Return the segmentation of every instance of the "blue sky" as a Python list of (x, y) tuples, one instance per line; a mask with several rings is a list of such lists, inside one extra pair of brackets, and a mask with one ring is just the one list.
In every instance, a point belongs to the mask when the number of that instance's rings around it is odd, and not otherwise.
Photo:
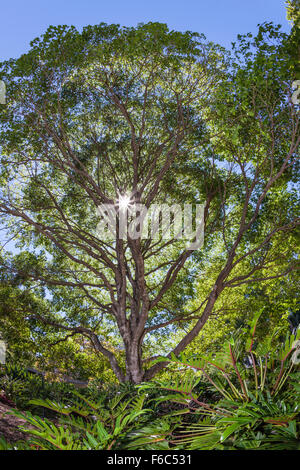
[(230, 48), (230, 42), (235, 41), (237, 33), (255, 32), (258, 23), (269, 21), (282, 24), (285, 31), (289, 31), (289, 24), (286, 19), (284, 0), (136, 0), (3, 0), (1, 5), (0, 30), (0, 61), (13, 57), (17, 57), (28, 50), (30, 41), (44, 32), (50, 24), (54, 25), (63, 24), (74, 25), (79, 29), (88, 24), (96, 24), (102, 22), (133, 26), (140, 22), (157, 21), (167, 23), (171, 29), (182, 30), (190, 30), (204, 33), (209, 39)]

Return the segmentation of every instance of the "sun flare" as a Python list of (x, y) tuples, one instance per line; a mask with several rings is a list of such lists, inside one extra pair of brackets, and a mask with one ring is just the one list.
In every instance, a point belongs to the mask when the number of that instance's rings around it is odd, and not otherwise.
[(131, 200), (129, 196), (127, 195), (120, 195), (118, 202), (119, 209), (121, 210), (125, 210), (130, 206), (131, 202)]

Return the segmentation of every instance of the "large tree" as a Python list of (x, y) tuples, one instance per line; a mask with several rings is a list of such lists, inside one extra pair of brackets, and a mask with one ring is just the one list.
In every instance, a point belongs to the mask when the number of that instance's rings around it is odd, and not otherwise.
[[(289, 55), (288, 38), (270, 25), (261, 27), (257, 38), (241, 37), (235, 49), (236, 59), (231, 58), (219, 47), (207, 42), (199, 34), (171, 32), (164, 24), (151, 23), (133, 28), (102, 25), (84, 28), (81, 34), (73, 28), (51, 26), (43, 37), (32, 42), (30, 51), (19, 58), (2, 63), (0, 75), (7, 85), (7, 105), (0, 108), (1, 179), (0, 210), (3, 228), (24, 250), (19, 256), (3, 258), (3, 265), (20, 283), (47, 286), (49, 313), (32, 310), (32, 318), (69, 336), (79, 334), (89, 338), (95, 349), (106, 357), (119, 380), (137, 383), (150, 379), (164, 367), (164, 363), (152, 364), (147, 354), (155, 345), (162, 347), (166, 338), (179, 330), (178, 343), (167, 352), (177, 354), (195, 339), (214, 310), (217, 300), (224, 290), (241, 285), (288, 275), (296, 266), (294, 229), (297, 223), (293, 184), (299, 144), (299, 116), (291, 98), (292, 89), (289, 73), (293, 65)], [(97, 206), (106, 203), (119, 207), (120, 196), (129, 196), (131, 204), (204, 204), (205, 244), (201, 249), (189, 249), (183, 240), (171, 239), (132, 238), (105, 240), (97, 233)], [(198, 306), (189, 311), (185, 306), (195, 294), (194, 285), (203, 278), (207, 295)], [(213, 264), (215, 273), (207, 287), (206, 274)], [(119, 344), (118, 356), (113, 350)], [(124, 362), (119, 358), (123, 350)]]

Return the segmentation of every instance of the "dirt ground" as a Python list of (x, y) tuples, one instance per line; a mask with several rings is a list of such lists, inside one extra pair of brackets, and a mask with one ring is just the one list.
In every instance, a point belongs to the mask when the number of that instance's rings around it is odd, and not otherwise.
[(13, 443), (20, 440), (28, 439), (28, 435), (22, 432), (19, 428), (20, 426), (25, 424), (25, 421), (12, 415), (6, 414), (13, 409), (13, 408), (0, 402), (0, 436), (5, 438), (9, 443)]

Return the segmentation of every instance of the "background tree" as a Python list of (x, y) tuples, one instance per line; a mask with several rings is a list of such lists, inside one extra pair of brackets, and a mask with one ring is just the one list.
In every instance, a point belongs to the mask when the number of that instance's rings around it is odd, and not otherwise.
[[(153, 343), (163, 346), (164, 338), (183, 326), (178, 342), (169, 352), (179, 353), (195, 339), (212, 313), (223, 290), (289, 275), (296, 267), (294, 228), (298, 224), (293, 186), (299, 143), (299, 115), (291, 100), (291, 81), (289, 75), (293, 62), (288, 51), (288, 37), (269, 25), (262, 26), (257, 37), (240, 37), (235, 59), (231, 61), (222, 49), (206, 41), (198, 34), (169, 31), (165, 25), (150, 23), (133, 28), (102, 25), (84, 28), (81, 34), (73, 28), (51, 26), (43, 37), (35, 40), (28, 54), (2, 64), (0, 78), (7, 82), (8, 106), (1, 108), (1, 184), (0, 211), (3, 226), (25, 251), (3, 264), (8, 271), (34, 286), (47, 286), (49, 311), (33, 312), (32, 319), (69, 335), (80, 334), (89, 339), (94, 348), (108, 359), (118, 380), (137, 383), (150, 379), (164, 367), (163, 363), (152, 365), (147, 353)], [(205, 247), (197, 251), (187, 250), (184, 240), (118, 239), (109, 243), (98, 236), (96, 209), (102, 203), (118, 204), (123, 195), (128, 195), (132, 203), (143, 203), (148, 207), (154, 203), (204, 203)], [(216, 268), (201, 304), (189, 311), (185, 307), (213, 264)], [(116, 343), (122, 346), (125, 367), (113, 348)]]
[(300, 25), (300, 1), (298, 0), (288, 0), (287, 2), (286, 0), (287, 15), (287, 19), (292, 22), (295, 26), (299, 27)]
[(293, 74), (295, 80), (300, 80), (300, 4), (299, 0), (289, 0), (285, 2), (287, 13), (287, 19), (292, 23), (292, 29), (290, 35), (290, 54), (294, 57), (294, 61)]

